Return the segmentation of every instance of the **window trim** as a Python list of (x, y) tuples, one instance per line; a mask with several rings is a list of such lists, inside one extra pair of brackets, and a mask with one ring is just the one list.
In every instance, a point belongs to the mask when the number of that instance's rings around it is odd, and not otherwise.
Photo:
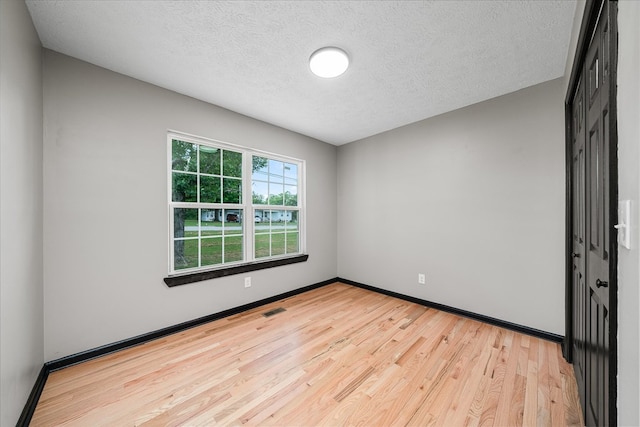
[[(306, 253), (306, 164), (305, 160), (231, 143), (172, 130), (167, 132), (167, 189), (168, 243), (168, 275), (164, 280), (169, 287), (257, 270), (306, 261), (309, 257)], [(264, 205), (254, 205), (252, 195), (252, 163), (254, 155), (284, 162), (298, 164), (298, 206), (268, 206), (273, 210), (298, 210), (298, 219), (299, 251), (292, 254), (255, 258), (255, 222), (251, 220), (255, 217), (255, 211), (262, 209)], [(242, 164), (242, 203), (231, 206), (227, 203), (214, 204), (201, 202), (183, 202), (172, 202), (172, 141), (176, 139), (195, 144), (209, 146), (220, 149), (241, 152), (243, 157)], [(203, 267), (175, 270), (173, 264), (174, 237), (173, 208), (187, 206), (192, 208), (207, 209), (241, 209), (243, 213), (242, 226), (244, 260)]]
[(186, 274), (174, 275), (168, 276), (163, 279), (168, 287), (173, 287), (196, 282), (234, 275), (291, 264), (305, 262), (309, 259), (309, 254), (298, 254), (290, 256), (270, 259), (266, 261), (261, 261), (250, 263), (237, 264), (221, 268), (197, 271)]

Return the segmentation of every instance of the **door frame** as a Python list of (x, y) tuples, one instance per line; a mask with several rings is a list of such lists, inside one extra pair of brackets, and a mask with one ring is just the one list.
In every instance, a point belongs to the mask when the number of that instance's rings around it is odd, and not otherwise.
[(592, 36), (597, 27), (600, 11), (605, 4), (609, 2), (611, 22), (610, 42), (611, 61), (610, 90), (609, 94), (611, 125), (609, 129), (610, 152), (609, 161), (609, 186), (610, 202), (608, 207), (610, 221), (608, 225), (610, 234), (609, 245), (609, 310), (610, 320), (609, 347), (610, 351), (608, 392), (609, 396), (609, 425), (617, 425), (617, 358), (618, 302), (618, 282), (617, 278), (618, 256), (617, 231), (614, 226), (618, 221), (618, 175), (617, 96), (617, 1), (601, 0), (587, 0), (586, 2), (565, 101), (565, 152), (566, 170), (565, 253), (565, 338), (562, 345), (563, 355), (567, 361), (572, 362), (573, 334), (573, 273), (572, 247), (573, 241), (573, 214), (572, 191), (573, 186), (572, 161), (572, 100), (576, 93), (581, 72), (584, 66)]

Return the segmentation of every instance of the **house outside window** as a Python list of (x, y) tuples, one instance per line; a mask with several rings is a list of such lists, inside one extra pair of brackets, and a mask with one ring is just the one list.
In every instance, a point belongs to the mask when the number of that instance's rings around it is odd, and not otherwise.
[(304, 249), (303, 222), (304, 218), (303, 197), (304, 161), (250, 149), (226, 143), (170, 132), (168, 136), (169, 208), (170, 237), (169, 274), (176, 275), (216, 269), (303, 254)]

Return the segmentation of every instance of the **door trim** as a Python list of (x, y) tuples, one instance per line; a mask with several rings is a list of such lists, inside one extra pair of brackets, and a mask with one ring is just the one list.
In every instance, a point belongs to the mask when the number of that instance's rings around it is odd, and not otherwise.
[(610, 221), (608, 225), (610, 234), (609, 245), (609, 279), (610, 283), (609, 308), (610, 319), (609, 344), (610, 351), (608, 392), (609, 396), (609, 425), (617, 425), (617, 376), (618, 284), (617, 276), (618, 258), (617, 230), (613, 227), (617, 222), (618, 186), (618, 154), (617, 117), (617, 1), (601, 0), (587, 0), (583, 16), (567, 92), (565, 99), (565, 162), (566, 173), (565, 250), (565, 338), (562, 348), (566, 361), (573, 362), (573, 307), (572, 272), (573, 264), (571, 255), (573, 230), (572, 220), (573, 214), (572, 193), (573, 182), (572, 169), (572, 102), (577, 90), (580, 76), (592, 37), (597, 27), (601, 9), (608, 2), (610, 9), (611, 41), (609, 45), (611, 54), (610, 75), (611, 82), (609, 91), (611, 125), (609, 129), (610, 152), (609, 161), (609, 188), (610, 200), (608, 208)]

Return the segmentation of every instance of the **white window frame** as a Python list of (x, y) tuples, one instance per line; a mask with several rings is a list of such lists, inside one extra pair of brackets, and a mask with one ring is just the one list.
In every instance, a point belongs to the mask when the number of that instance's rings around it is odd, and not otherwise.
[[(222, 269), (243, 265), (296, 257), (306, 253), (306, 164), (304, 160), (217, 140), (194, 135), (177, 131), (169, 130), (167, 134), (167, 177), (168, 253), (168, 273), (170, 277)], [(271, 210), (298, 210), (298, 227), (299, 251), (295, 253), (265, 257), (256, 259), (254, 247), (255, 237), (255, 211), (265, 209), (265, 205), (253, 205), (252, 190), (252, 164), (253, 156), (257, 156), (289, 163), (295, 163), (298, 167), (297, 206), (267, 206)], [(202, 145), (220, 149), (242, 152), (242, 199), (240, 204), (191, 202), (173, 202), (172, 197), (172, 141), (176, 139), (194, 144)], [(226, 209), (240, 209), (244, 212), (242, 216), (243, 238), (243, 261), (238, 261), (218, 264), (178, 270), (174, 269), (174, 221), (173, 208)], [(198, 201), (200, 196), (198, 191)]]

